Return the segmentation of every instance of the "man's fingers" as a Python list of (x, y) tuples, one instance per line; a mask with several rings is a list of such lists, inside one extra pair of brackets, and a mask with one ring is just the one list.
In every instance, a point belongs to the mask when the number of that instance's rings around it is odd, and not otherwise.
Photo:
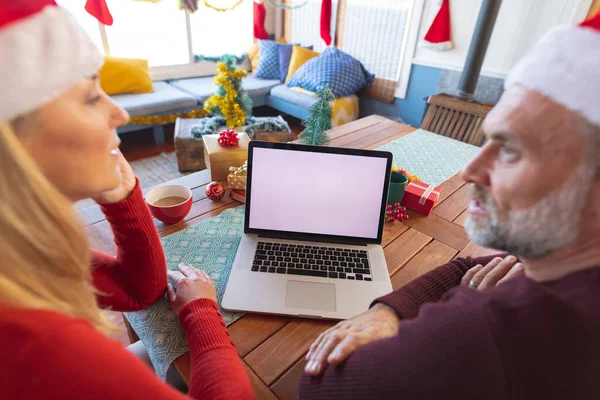
[(335, 334), (329, 335), (326, 339), (322, 341), (320, 345), (311, 357), (308, 363), (305, 368), (308, 374), (314, 376), (318, 375), (323, 371), (327, 364), (327, 359), (329, 355), (334, 349), (337, 345), (342, 339), (339, 333)]
[(167, 290), (167, 294), (169, 301), (174, 302), (176, 298), (176, 292), (173, 286), (169, 283), (168, 282)]
[(365, 344), (370, 342), (366, 336), (352, 333), (348, 335), (339, 343), (335, 349), (329, 356), (327, 360), (330, 364), (334, 365), (338, 365), (342, 363), (360, 347), (361, 347)]
[(475, 283), (478, 288), (481, 284), (481, 283), (487, 274), (499, 264), (503, 259), (500, 257), (496, 257), (482, 268), (475, 274), (471, 280), (471, 281), (476, 282)]
[(461, 280), (461, 286), (468, 286), (469, 283), (476, 273), (480, 271), (483, 267), (482, 265), (476, 265), (476, 266), (468, 270), (465, 274)]
[(523, 264), (519, 262), (514, 265), (506, 275), (498, 281), (497, 285), (501, 284), (510, 279), (517, 276), (525, 274), (524, 273), (524, 264)]
[(486, 275), (478, 286), (478, 290), (484, 290), (496, 286), (497, 282), (504, 277), (517, 262), (517, 258), (513, 256), (507, 256), (490, 271)]
[(339, 328), (339, 323), (333, 327), (320, 334), (316, 340), (312, 343), (306, 356), (306, 360), (309, 360), (316, 350), (322, 341), (329, 336), (330, 333), (338, 330)]
[(183, 273), (179, 271), (169, 271), (171, 270), (167, 271), (167, 275), (177, 284), (178, 284), (184, 280), (187, 279), (185, 275), (183, 275)]

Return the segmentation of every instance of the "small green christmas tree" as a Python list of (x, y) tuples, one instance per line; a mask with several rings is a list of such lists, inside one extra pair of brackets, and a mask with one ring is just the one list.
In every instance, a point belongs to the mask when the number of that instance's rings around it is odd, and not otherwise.
[(329, 136), (324, 132), (332, 128), (332, 124), (331, 120), (332, 116), (332, 110), (329, 102), (335, 100), (335, 97), (327, 85), (317, 92), (319, 99), (316, 103), (309, 108), (309, 114), (306, 120), (301, 123), (305, 128), (299, 138), (301, 142), (305, 144), (322, 146), (329, 144)]

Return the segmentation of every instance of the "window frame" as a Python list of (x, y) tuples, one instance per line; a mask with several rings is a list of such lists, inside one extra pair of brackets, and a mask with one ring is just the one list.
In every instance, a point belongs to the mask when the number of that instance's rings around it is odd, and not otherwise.
[[(159, 81), (197, 77), (210, 76), (216, 74), (216, 62), (203, 60), (204, 61), (195, 62), (195, 55), (193, 51), (191, 22), (189, 13), (185, 11), (186, 30), (188, 45), (188, 63), (184, 64), (168, 66), (149, 67), (150, 76), (153, 81)], [(98, 22), (104, 52), (106, 56), (111, 56), (110, 47), (105, 25), (100, 22)]]

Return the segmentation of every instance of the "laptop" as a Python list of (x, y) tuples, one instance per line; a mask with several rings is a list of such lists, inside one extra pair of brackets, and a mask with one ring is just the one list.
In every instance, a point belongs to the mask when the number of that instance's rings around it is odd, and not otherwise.
[(389, 152), (314, 146), (286, 143), (253, 141), (249, 143), (244, 231), (221, 304), (227, 310), (333, 319), (347, 319), (367, 310), (374, 299), (391, 292), (392, 288), (381, 242), (383, 232), (386, 202), (391, 170), (392, 156)]

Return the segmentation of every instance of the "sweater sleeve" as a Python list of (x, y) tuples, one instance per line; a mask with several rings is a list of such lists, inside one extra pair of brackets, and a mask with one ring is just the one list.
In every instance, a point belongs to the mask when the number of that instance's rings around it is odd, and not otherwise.
[(459, 285), (462, 278), (469, 269), (479, 264), (486, 265), (495, 257), (505, 257), (507, 254), (497, 254), (497, 255), (475, 258), (468, 257), (455, 259), (446, 264), (438, 267), (391, 293), (375, 300), (373, 304), (380, 302), (392, 307), (402, 319), (410, 319), (416, 317), (420, 308), (423, 304), (437, 301), (449, 290)]
[[(161, 381), (148, 367), (115, 341), (108, 339), (91, 327), (87, 321), (69, 318), (53, 313), (56, 317), (38, 322), (41, 326), (27, 335), (4, 332), (0, 334), (4, 339), (0, 345), (3, 354), (9, 362), (0, 363), (0, 371), (4, 377), (12, 376), (11, 380), (2, 384), (3, 394), (12, 399), (54, 398), (67, 399), (83, 398), (91, 400), (120, 399), (164, 399), (183, 400), (188, 398)], [(192, 369), (189, 394), (191, 398), (206, 400), (239, 400), (254, 399), (251, 385), (233, 345), (229, 341), (222, 319), (214, 309), (210, 300), (199, 300), (191, 303), (182, 313), (190, 345)]]
[(304, 375), (300, 380), (299, 399), (365, 399), (435, 399), (439, 398), (498, 399), (508, 398), (504, 384), (505, 380), (502, 358), (487, 320), (488, 311), (485, 305), (474, 297), (483, 294), (467, 289), (457, 289), (460, 295), (451, 297), (448, 301), (425, 305), (417, 318), (401, 323), (397, 336), (369, 344), (361, 348), (339, 367), (328, 367), (322, 376), (315, 378)]
[(167, 285), (166, 265), (165, 258), (159, 237), (151, 215), (145, 203), (138, 181), (134, 190), (128, 198), (120, 202), (101, 206), (103, 212), (112, 229), (117, 250), (116, 257), (97, 251), (92, 249), (92, 265), (93, 283), (100, 293), (98, 299), (101, 307), (110, 307), (117, 311), (136, 311), (147, 307), (155, 302), (165, 293)]
[(200, 299), (190, 303), (183, 308), (179, 315), (181, 321), (187, 334), (190, 351), (190, 362), (191, 366), (190, 381), (190, 396), (195, 399), (254, 399), (253, 389), (240, 359), (231, 340), (222, 316), (216, 303), (212, 300)]

